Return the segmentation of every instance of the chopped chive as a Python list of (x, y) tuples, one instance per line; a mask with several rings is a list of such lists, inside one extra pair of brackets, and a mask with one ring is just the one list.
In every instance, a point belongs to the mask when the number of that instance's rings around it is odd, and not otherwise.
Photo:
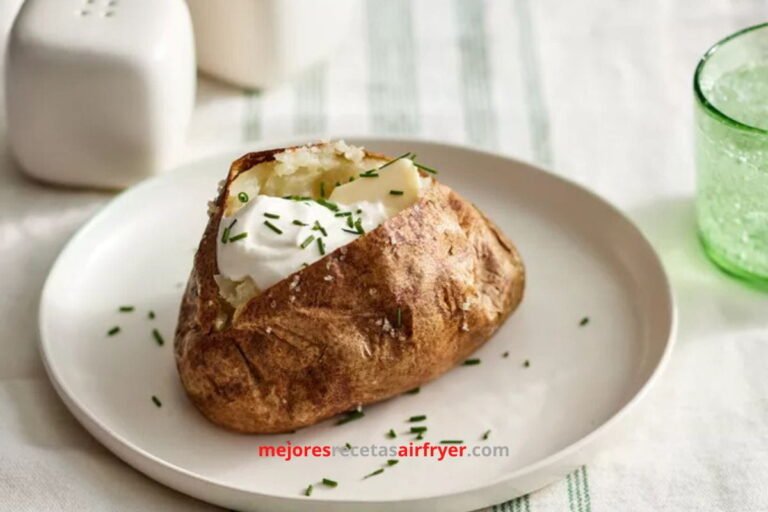
[(392, 429), (391, 429), (387, 432), (386, 436), (391, 439), (396, 438), (396, 434), (394, 430)]
[(423, 435), (421, 432), (420, 435), (419, 433), (415, 439), (418, 440), (423, 440)]
[(135, 308), (134, 306), (120, 306), (119, 308), (119, 312), (133, 312)]
[(247, 232), (243, 232), (233, 237), (229, 238), (229, 242), (235, 242), (239, 240), (243, 239), (247, 237)]
[(342, 418), (336, 422), (336, 425), (341, 425), (364, 417), (364, 412), (362, 411), (354, 410), (349, 412)]
[(428, 418), (427, 417), (426, 415), (418, 415), (416, 416), (411, 416), (408, 421), (411, 422), (419, 422), (424, 421)]
[(409, 394), (411, 395), (420, 393), (420, 387), (417, 387), (405, 392), (405, 394)]
[(357, 235), (361, 234), (359, 232), (355, 230), (351, 230), (346, 228), (342, 228), (341, 227), (342, 231), (353, 234)]
[(325, 184), (321, 180), (320, 185), (320, 194), (321, 198), (325, 198), (326, 196)]
[(335, 213), (334, 217), (341, 217), (350, 216), (353, 214), (350, 212), (338, 212), (340, 213)]
[(588, 316), (587, 318), (586, 316), (582, 318), (579, 324), (579, 326), (584, 326), (588, 324), (590, 320)]
[(424, 426), (415, 426), (410, 428), (410, 433), (421, 434), (422, 434), (428, 430), (428, 428)]
[(293, 225), (302, 226), (307, 226), (309, 225), (299, 220), (293, 220), (292, 223)]
[(239, 201), (242, 203), (246, 203), (249, 201), (249, 197), (247, 193), (245, 192), (239, 192), (237, 196)]
[(120, 332), (121, 328), (119, 326), (115, 326), (110, 329), (109, 330), (107, 333), (108, 336), (112, 336)]
[(341, 186), (341, 185), (340, 181), (336, 181), (335, 183), (335, 187), (337, 187)]
[(395, 327), (398, 328), (402, 327), (402, 312), (401, 308), (398, 307), (396, 313), (396, 322)]
[(368, 174), (364, 173), (359, 176), (362, 178), (374, 178), (379, 177), (379, 174), (375, 173), (372, 173)]
[(389, 193), (390, 195), (401, 196), (405, 193), (401, 190), (390, 190)]
[(482, 436), (482, 440), (486, 440), (488, 439), (491, 432), (490, 428), (489, 430), (485, 431)]
[(311, 235), (305, 239), (300, 245), (301, 249), (306, 249), (315, 239), (314, 235)]
[(346, 218), (346, 221), (347, 225), (350, 229), (354, 228), (354, 220), (351, 214)]
[(384, 471), (384, 469), (380, 468), (365, 476), (364, 477), (363, 479), (366, 479), (383, 473)]
[(377, 169), (380, 169), (378, 170), (385, 168), (390, 165), (404, 158), (410, 157), (411, 153), (412, 152), (407, 152), (386, 163)]
[(311, 484), (305, 489), (304, 494), (306, 496), (311, 496), (313, 489), (313, 485)]
[(152, 310), (151, 309), (148, 313), (148, 318), (151, 319), (155, 319), (156, 316), (154, 311)]
[(284, 232), (278, 228), (269, 221), (264, 221), (264, 225), (265, 225), (270, 229), (276, 233), (278, 234), (282, 234)]
[(356, 178), (355, 176), (350, 176), (348, 181), (349, 183), (353, 182)]
[(307, 196), (291, 195), (286, 195), (288, 196), (283, 196), (283, 199), (286, 199), (296, 201), (307, 201), (312, 200), (312, 198)]
[(323, 235), (327, 237), (328, 236), (327, 232), (324, 228), (319, 222), (320, 221), (315, 221), (314, 226), (312, 229), (315, 230), (319, 230)]
[(462, 365), (467, 366), (479, 365), (481, 362), (481, 360), (479, 359), (466, 359), (462, 364)]
[(230, 225), (223, 230), (221, 241), (225, 245), (228, 241), (230, 232), (232, 228), (236, 223), (238, 219), (234, 219)]
[(442, 440), (441, 439), (440, 444), (463, 444), (463, 440)]
[(358, 208), (355, 213), (359, 215), (362, 213), (362, 209)]
[(387, 466), (393, 466), (399, 463), (399, 460), (393, 459), (389, 459), (391, 460), (387, 460)]
[(364, 228), (362, 226), (362, 220), (359, 218), (354, 222), (355, 228), (359, 234), (364, 234), (365, 232)]
[(162, 407), (162, 404), (158, 397), (154, 395), (153, 394), (151, 398), (153, 402), (158, 408)]
[(339, 209), (338, 205), (330, 201), (324, 200), (326, 199), (321, 198), (316, 200), (317, 203), (335, 212), (339, 210)]
[(162, 336), (158, 330), (157, 329), (153, 329), (152, 331), (152, 335), (159, 346), (163, 346), (164, 344), (164, 340)]
[(263, 215), (268, 218), (274, 219), (278, 219), (281, 217), (277, 214), (269, 213), (270, 212), (265, 212)]
[(323, 478), (322, 480), (322, 484), (328, 487), (334, 488), (338, 486), (338, 483), (335, 481), (327, 478)]
[(526, 368), (530, 367), (530, 362), (529, 360), (525, 360), (523, 364), (524, 367)]
[(503, 358), (508, 358), (509, 356), (509, 351), (505, 351), (502, 355)]
[(350, 450), (352, 449), (352, 445), (348, 442), (346, 444), (345, 442), (345, 447)]
[(317, 238), (317, 243), (319, 251), (321, 255), (325, 255), (325, 245), (322, 239), (323, 238)]
[(434, 169), (418, 163), (414, 162), (414, 165), (418, 168), (426, 172), (433, 174), (438, 174), (438, 171)]

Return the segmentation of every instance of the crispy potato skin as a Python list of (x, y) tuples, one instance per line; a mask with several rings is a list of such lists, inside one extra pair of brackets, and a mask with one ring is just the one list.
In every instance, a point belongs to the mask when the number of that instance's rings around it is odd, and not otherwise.
[[(269, 288), (236, 312), (220, 297), (213, 276), (217, 274), (216, 237), (229, 185), (238, 174), (272, 158), (279, 150), (248, 154), (233, 163), (195, 256), (194, 265), (182, 302), (175, 338), (175, 356), (182, 383), (194, 405), (215, 424), (244, 433), (279, 433), (307, 426), (356, 407), (390, 398), (438, 377), (464, 359), (484, 343), (519, 304), (523, 295), (526, 274), (517, 250), (487, 217), (449, 188), (435, 181), (419, 201), (367, 234)], [(401, 323), (398, 327), (398, 307), (401, 311)], [(220, 318), (229, 318), (222, 327)]]

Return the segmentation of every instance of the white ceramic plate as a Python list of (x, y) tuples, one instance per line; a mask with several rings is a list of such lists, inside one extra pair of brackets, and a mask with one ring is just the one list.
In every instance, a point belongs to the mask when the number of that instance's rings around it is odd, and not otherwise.
[[(355, 142), (388, 154), (416, 151), (421, 161), (440, 169), (439, 178), (480, 206), (520, 248), (528, 271), (526, 296), (520, 308), (476, 355), (483, 363), (478, 366), (459, 366), (414, 395), (405, 395), (366, 409), (365, 418), (339, 427), (328, 421), (291, 435), (247, 436), (230, 433), (208, 423), (187, 400), (176, 375), (172, 342), (179, 302), (206, 219), (206, 204), (238, 152), (207, 158), (146, 182), (123, 193), (80, 230), (59, 257), (44, 288), (40, 310), (41, 353), (51, 379), (65, 403), (84, 426), (112, 452), (147, 475), (179, 491), (232, 509), (273, 511), (468, 510), (510, 499), (556, 480), (581, 464), (626, 418), (654, 380), (670, 353), (675, 323), (674, 306), (666, 276), (656, 254), (635, 226), (613, 207), (577, 185), (518, 161), (459, 147), (423, 142), (370, 139)], [(508, 446), (508, 456), (449, 459), (405, 458), (379, 476), (363, 480), (362, 476), (379, 468), (388, 457), (343, 457), (284, 460), (258, 457), (258, 446), (284, 443), (326, 445), (395, 445), (408, 442), (413, 436), (385, 437), (387, 430), (407, 431), (407, 417), (427, 414), (428, 440), (462, 439), (469, 445)], [(340, 482), (335, 490), (316, 485), (311, 498), (301, 496), (301, 490), (325, 476)], [(150, 333), (155, 326), (167, 340), (159, 347)], [(136, 305), (134, 313), (118, 313), (118, 305)], [(106, 332), (117, 324), (121, 332), (109, 338)], [(161, 398), (162, 408), (154, 406), (151, 395)], [(157, 312), (156, 320), (147, 319), (148, 309)], [(480, 440), (486, 430), (492, 430), (487, 441)]]

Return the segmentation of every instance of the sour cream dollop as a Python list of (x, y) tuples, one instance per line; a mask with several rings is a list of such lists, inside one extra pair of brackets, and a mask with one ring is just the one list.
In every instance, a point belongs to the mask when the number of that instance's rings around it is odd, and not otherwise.
[[(364, 201), (347, 204), (337, 204), (339, 211), (334, 211), (314, 201), (299, 201), (264, 195), (258, 195), (229, 217), (223, 217), (219, 227), (217, 250), (217, 259), (220, 274), (230, 280), (239, 282), (249, 276), (260, 290), (264, 290), (298, 270), (305, 264), (311, 264), (334, 250), (351, 242), (360, 236), (348, 225), (347, 216), (336, 216), (337, 213), (349, 212), (361, 225), (365, 232), (373, 230), (390, 216), (384, 203)], [(229, 229), (227, 242), (223, 242), (225, 229)], [(318, 240), (322, 240), (322, 251)]]

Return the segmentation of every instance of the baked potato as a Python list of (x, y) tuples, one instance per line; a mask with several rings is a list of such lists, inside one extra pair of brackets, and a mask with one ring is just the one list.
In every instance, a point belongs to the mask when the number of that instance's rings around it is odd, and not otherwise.
[[(175, 357), (181, 382), (193, 404), (213, 423), (243, 433), (280, 433), (308, 426), (333, 416), (401, 394), (438, 377), (462, 361), (486, 341), (518, 305), (523, 297), (525, 278), (523, 263), (514, 246), (481, 211), (434, 178), (433, 170), (415, 162), (414, 154), (393, 159), (338, 142), (245, 154), (234, 162), (209, 210), (209, 218), (182, 301), (175, 337)], [(313, 215), (324, 215), (324, 221), (311, 222)]]

